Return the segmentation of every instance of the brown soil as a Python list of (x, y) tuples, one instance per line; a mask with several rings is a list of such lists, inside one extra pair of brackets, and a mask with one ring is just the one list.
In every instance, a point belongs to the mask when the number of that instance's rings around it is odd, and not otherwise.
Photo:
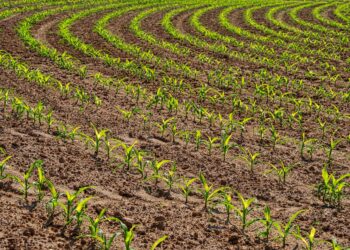
[[(82, 111), (73, 99), (65, 99), (54, 89), (42, 87), (17, 77), (14, 72), (0, 68), (1, 88), (12, 89), (15, 96), (21, 97), (33, 107), (39, 100), (54, 111), (55, 119), (79, 127), (85, 133), (92, 134), (90, 123), (110, 130), (113, 137), (131, 143), (138, 140), (137, 147), (149, 152), (149, 156), (159, 159), (169, 159), (177, 163), (178, 176), (195, 177), (201, 171), (215, 187), (228, 186), (248, 197), (257, 197), (252, 216), (260, 218), (265, 205), (271, 206), (273, 219), (285, 222), (291, 214), (300, 209), (308, 210), (296, 220), (302, 229), (309, 231), (312, 225), (317, 229), (317, 238), (328, 240), (335, 237), (344, 245), (350, 245), (350, 231), (348, 226), (350, 222), (350, 200), (345, 196), (341, 211), (326, 206), (315, 196), (315, 188), (321, 179), (321, 170), (326, 159), (323, 149), (317, 149), (312, 160), (302, 159), (299, 152), (299, 130), (294, 128), (275, 126), (286, 140), (278, 144), (274, 152), (267, 137), (261, 144), (256, 134), (257, 122), (250, 124), (240, 140), (238, 132), (232, 137), (234, 141), (252, 151), (261, 153), (254, 175), (249, 172), (246, 162), (239, 158), (240, 151), (236, 146), (230, 151), (227, 160), (223, 161), (221, 151), (216, 147), (210, 156), (204, 144), (196, 151), (193, 142), (186, 147), (181, 139), (172, 144), (168, 133), (162, 138), (157, 127), (144, 128), (140, 117), (127, 123), (116, 109), (116, 105), (126, 109), (138, 106), (145, 111), (144, 103), (136, 104), (131, 97), (95, 84), (91, 78), (82, 80), (74, 73), (61, 69), (50, 60), (39, 56), (24, 46), (16, 32), (16, 24), (32, 13), (26, 13), (0, 22), (0, 49), (7, 51), (29, 65), (33, 69), (37, 68), (64, 82), (71, 82), (74, 87), (82, 87), (101, 98), (104, 104), (98, 109), (89, 105)], [(203, 210), (204, 203), (198, 190), (189, 197), (189, 202), (186, 206), (180, 189), (175, 188), (169, 196), (163, 182), (157, 187), (149, 181), (142, 181), (136, 170), (128, 171), (115, 167), (120, 163), (120, 159), (107, 160), (104, 152), (95, 158), (92, 148), (87, 148), (80, 140), (64, 141), (56, 137), (55, 129), (48, 131), (46, 125), (38, 126), (24, 118), (20, 119), (0, 109), (0, 147), (13, 157), (9, 162), (8, 173), (20, 176), (35, 159), (44, 160), (45, 174), (61, 192), (67, 190), (71, 192), (83, 186), (94, 185), (95, 189), (86, 192), (84, 196), (93, 195), (88, 207), (88, 215), (96, 217), (103, 208), (108, 208), (107, 215), (118, 217), (129, 227), (136, 223), (136, 236), (132, 246), (136, 249), (149, 249), (153, 242), (162, 235), (170, 236), (162, 245), (162, 249), (281, 249), (279, 242), (266, 243), (255, 234), (262, 229), (256, 223), (243, 234), (239, 220), (232, 215), (230, 224), (225, 224), (225, 213), (221, 206), (208, 213)], [(19, 186), (7, 179), (0, 181), (0, 249), (96, 249), (91, 239), (77, 239), (73, 228), (69, 227), (63, 232), (63, 215), (59, 214), (50, 226), (45, 226), (47, 218), (43, 203), (37, 203), (35, 193), (30, 189), (29, 202), (25, 204), (19, 191)], [(32, 31), (36, 38), (61, 52), (66, 51), (94, 71), (118, 78), (126, 78), (130, 82), (139, 83), (140, 79), (123, 71), (106, 67), (101, 61), (86, 56), (61, 41), (57, 33), (57, 24), (70, 15), (66, 13), (56, 15), (35, 26)], [(256, 65), (236, 61), (180, 41), (168, 35), (161, 26), (160, 21), (165, 12), (159, 12), (143, 20), (142, 27), (157, 37), (192, 48), (194, 54), (205, 53), (250, 73), (258, 71)], [(82, 40), (117, 57), (136, 59), (114, 47), (92, 31), (93, 24), (108, 11), (77, 21), (72, 30)], [(137, 12), (113, 20), (108, 28), (130, 42), (147, 49), (147, 44), (136, 37), (128, 28), (128, 24)], [(349, 142), (343, 141), (334, 152), (334, 170), (339, 174), (350, 173), (349, 159), (350, 151)], [(200, 122), (183, 118), (183, 110), (178, 113), (178, 125), (180, 129), (201, 130), (204, 135), (221, 135), (218, 127), (210, 128), (207, 121)], [(281, 185), (274, 176), (265, 174), (268, 169), (268, 163), (278, 164), (279, 160), (296, 166), (289, 176), (285, 185)], [(211, 41), (194, 30), (189, 23), (190, 11), (175, 17), (174, 23), (180, 30), (206, 40)], [(318, 125), (314, 122), (315, 114), (305, 112), (305, 131), (307, 135), (321, 139)], [(203, 17), (203, 25), (227, 35), (227, 31), (212, 23), (218, 11), (213, 11)], [(349, 121), (344, 118), (339, 120), (332, 129), (341, 128), (335, 135), (344, 137), (349, 134)], [(185, 59), (150, 44), (149, 49), (155, 50), (158, 56), (168, 57), (180, 62)], [(335, 103), (344, 112), (349, 112), (349, 106), (343, 105), (337, 100), (320, 99), (316, 101), (328, 107)], [(152, 123), (171, 116), (164, 110), (153, 110)], [(204, 71), (210, 69), (210, 65), (198, 63), (195, 59), (185, 62)], [(253, 83), (249, 83), (241, 99), (246, 100), (253, 97)], [(291, 237), (287, 240), (287, 249), (301, 249), (301, 245)], [(113, 232), (119, 227), (115, 224), (107, 222), (102, 224), (104, 232)], [(149, 91), (154, 91), (161, 83), (161, 76), (153, 83), (145, 83)], [(227, 114), (230, 109), (221, 104), (211, 109)], [(118, 236), (113, 249), (122, 248), (122, 236)], [(266, 103), (262, 100), (258, 105), (279, 107), (278, 103)], [(313, 95), (308, 88), (307, 93), (296, 93), (297, 96)], [(318, 82), (305, 81), (308, 86), (318, 86)], [(187, 79), (192, 85), (199, 86), (195, 79)], [(192, 93), (188, 93), (180, 98), (187, 99)], [(238, 198), (234, 197), (234, 203), (238, 205)], [(201, 186), (196, 182), (195, 190)], [(245, 117), (237, 114), (236, 119)], [(332, 135), (326, 134), (327, 141)], [(0, 160), (6, 157), (0, 154)], [(170, 72), (173, 77), (177, 74)]]

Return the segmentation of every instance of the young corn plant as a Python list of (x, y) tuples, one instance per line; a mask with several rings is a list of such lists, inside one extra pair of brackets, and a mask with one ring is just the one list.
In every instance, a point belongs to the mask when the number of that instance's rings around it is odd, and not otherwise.
[(118, 110), (123, 116), (123, 117), (127, 123), (128, 124), (130, 124), (130, 120), (138, 113), (139, 113), (140, 109), (136, 107), (135, 107), (129, 111), (130, 110), (125, 110), (118, 107), (116, 107)]
[(235, 206), (233, 208), (240, 220), (242, 225), (242, 232), (245, 233), (245, 230), (250, 226), (257, 221), (259, 220), (257, 219), (250, 219), (249, 221), (248, 217), (254, 208), (251, 205), (257, 200), (254, 198), (250, 198), (246, 199), (238, 192), (236, 192), (238, 197), (241, 204), (241, 208), (239, 208)]
[(33, 185), (36, 189), (39, 203), (41, 201), (42, 201), (44, 195), (44, 191), (43, 191), (46, 185), (46, 178), (44, 174), (43, 163), (42, 161), (38, 161), (37, 165), (36, 166), (38, 176), (36, 181), (34, 183), (33, 181)]
[(313, 138), (307, 139), (306, 137), (304, 132), (303, 131), (301, 138), (300, 151), (300, 155), (302, 159), (306, 159), (305, 158), (304, 152), (306, 148), (306, 150), (309, 154), (310, 156), (310, 158), (312, 161), (313, 153), (315, 150), (315, 144), (317, 141), (318, 140)]
[(107, 137), (107, 133), (110, 131), (107, 129), (98, 130), (94, 124), (91, 124), (94, 130), (94, 137), (92, 138), (90, 138), (90, 142), (93, 146), (94, 148), (94, 153), (97, 158), (100, 148), (100, 147), (104, 139), (105, 138)]
[(81, 202), (82, 203), (80, 206), (81, 211), (80, 212), (83, 210), (85, 203), (86, 205), (85, 199), (84, 199), (79, 202), (77, 202), (78, 196), (86, 190), (89, 189), (94, 188), (91, 186), (87, 186), (85, 187), (79, 188), (78, 190), (73, 193), (71, 193), (67, 191), (65, 193), (65, 198), (66, 198), (65, 202), (60, 202), (58, 203), (59, 205), (63, 210), (65, 221), (65, 227), (66, 227), (72, 223), (74, 219), (74, 212)]
[(47, 131), (48, 133), (50, 132), (53, 125), (56, 121), (57, 120), (53, 119), (53, 112), (51, 109), (51, 111), (47, 113), (47, 114), (44, 118), (46, 123), (48, 127)]
[(323, 122), (319, 119), (317, 119), (319, 126), (322, 132), (322, 140), (324, 140), (326, 133), (326, 128), (327, 130), (326, 126), (326, 122)]
[(243, 148), (245, 147), (240, 147), (243, 154), (239, 157), (242, 159), (247, 163), (248, 163), (251, 174), (255, 173), (254, 172), (255, 167), (258, 161), (259, 160), (257, 160), (260, 155), (260, 153), (253, 153), (248, 149)]
[(332, 250), (350, 250), (350, 247), (344, 247), (339, 244), (338, 244), (336, 239), (332, 239), (332, 241), (326, 241), (326, 243), (330, 243), (329, 244), (332, 248)]
[(102, 105), (102, 101), (98, 96), (94, 95), (93, 95), (93, 104), (95, 104), (97, 109)]
[(77, 224), (76, 227), (77, 230), (80, 231), (81, 226), (83, 222), (83, 218), (85, 217), (85, 212), (87, 205), (88, 201), (94, 197), (90, 196), (88, 197), (83, 199), (79, 201), (74, 209), (75, 213), (74, 218), (75, 219)]
[(118, 144), (112, 143), (118, 141), (112, 138), (113, 139), (109, 139), (106, 133), (104, 140), (105, 149), (107, 154), (107, 160), (110, 160), (111, 155), (114, 150), (118, 147)]
[(59, 198), (61, 194), (57, 191), (54, 185), (50, 180), (46, 179), (45, 178), (46, 185), (48, 188), (50, 192), (51, 196), (49, 200), (45, 205), (46, 211), (48, 215), (48, 218), (46, 222), (46, 226), (50, 225), (53, 221), (56, 214), (55, 215), (56, 209), (56, 207), (59, 206)]
[(2, 90), (1, 88), (0, 93), (0, 101), (2, 101), (3, 107), (3, 113), (6, 114), (6, 110), (7, 106), (10, 102), (10, 91), (8, 90)]
[(200, 147), (200, 146), (202, 143), (202, 135), (200, 130), (196, 130), (194, 137), (195, 143), (195, 147), (196, 151), (198, 151)]
[(8, 176), (5, 174), (4, 173), (6, 166), (7, 168), (7, 163), (12, 157), (13, 156), (8, 156), (0, 162), (0, 180), (4, 179)]
[(162, 174), (160, 177), (165, 183), (168, 188), (168, 195), (170, 196), (172, 189), (174, 185), (178, 179), (178, 176), (176, 174), (176, 164), (173, 164), (169, 171)]
[(174, 118), (172, 117), (168, 119), (164, 120), (163, 118), (161, 123), (156, 123), (157, 127), (158, 126), (161, 133), (162, 138), (163, 138), (165, 133), (169, 126), (171, 122)]
[(189, 203), (188, 202), (188, 198), (191, 193), (192, 193), (192, 189), (191, 187), (195, 181), (196, 182), (199, 179), (195, 177), (195, 178), (188, 179), (185, 177), (183, 177), (183, 183), (181, 184), (179, 184), (180, 189), (181, 189), (183, 194), (185, 198), (185, 204)]
[(33, 112), (33, 117), (34, 125), (37, 120), (39, 124), (41, 127), (43, 116), (44, 118), (44, 106), (42, 102), (40, 102), (42, 101), (38, 102), (36, 106), (34, 107)]
[(263, 231), (259, 232), (259, 236), (264, 238), (267, 241), (265, 242), (269, 242), (270, 236), (273, 226), (274, 221), (271, 216), (271, 211), (269, 207), (267, 206), (265, 206), (264, 211), (264, 217), (258, 220), (263, 226), (264, 227)]
[(175, 139), (176, 135), (178, 135), (179, 132), (178, 132), (176, 124), (176, 121), (174, 121), (171, 125), (170, 131), (172, 136), (172, 141), (173, 145), (175, 143)]
[(224, 192), (222, 201), (220, 201), (220, 204), (224, 206), (226, 211), (226, 219), (225, 224), (229, 224), (230, 222), (230, 216), (231, 212), (234, 208), (234, 205), (232, 203), (232, 198), (230, 194), (226, 192)]
[(89, 234), (83, 234), (78, 237), (79, 238), (90, 238), (94, 240), (99, 243), (99, 247), (103, 250), (107, 250), (111, 249), (114, 239), (119, 235), (118, 231), (114, 233), (113, 233), (108, 239), (106, 234), (104, 234), (102, 230), (99, 226), (101, 222), (107, 220), (120, 222), (120, 220), (116, 218), (113, 217), (109, 218), (105, 218), (106, 209), (102, 209), (98, 216), (94, 219), (85, 214), (85, 216), (88, 220), (89, 224), (88, 229), (89, 227)]
[(322, 201), (327, 205), (329, 205), (333, 207), (341, 207), (341, 200), (342, 200), (345, 188), (350, 186), (349, 182), (346, 182), (345, 179), (350, 178), (350, 174), (346, 174), (342, 175), (338, 178), (336, 178), (333, 174), (329, 174), (326, 167), (325, 166), (322, 170), (322, 181), (317, 187), (317, 194), (319, 198), (322, 198)]
[(289, 218), (289, 219), (287, 223), (284, 226), (282, 223), (275, 221), (273, 224), (276, 229), (278, 233), (278, 240), (279, 238), (282, 242), (282, 248), (285, 248), (286, 244), (286, 241), (289, 235), (291, 235), (293, 231), (294, 225), (293, 223), (298, 216), (302, 213), (306, 211), (304, 210), (300, 210), (296, 212)]
[(337, 140), (333, 140), (333, 139), (332, 137), (329, 144), (329, 148), (327, 150), (326, 148), (327, 160), (327, 164), (330, 168), (331, 167), (333, 159), (332, 156), (333, 152), (340, 143), (341, 141), (342, 143), (342, 139)]
[(209, 140), (205, 141), (205, 143), (207, 146), (208, 150), (208, 154), (211, 155), (212, 150), (215, 145), (215, 142), (219, 141), (221, 139), (217, 137), (213, 137), (213, 138), (209, 136), (208, 135), (208, 139)]
[(230, 149), (233, 147), (233, 144), (230, 144), (230, 140), (233, 134), (228, 135), (225, 133), (224, 133), (221, 138), (221, 145), (220, 143), (222, 154), (223, 152), (223, 159), (224, 163), (226, 161), (226, 157), (229, 150)]
[(58, 88), (62, 96), (66, 99), (68, 98), (69, 93), (71, 93), (71, 91), (70, 84), (72, 83), (63, 84), (60, 82), (56, 83), (58, 84)]
[(136, 155), (135, 154), (135, 150), (136, 150), (135, 146), (137, 142), (136, 140), (132, 145), (128, 146), (126, 143), (122, 142), (121, 142), (117, 145), (120, 146), (123, 148), (124, 152), (123, 156), (123, 160), (122, 164), (124, 168), (126, 168), (127, 171), (129, 171), (132, 164), (134, 160)]
[(153, 171), (152, 175), (151, 175), (150, 179), (155, 179), (155, 184), (157, 187), (158, 181), (160, 179), (161, 175), (160, 171), (162, 167), (166, 164), (170, 162), (170, 160), (163, 160), (159, 162), (157, 160), (153, 160), (152, 162), (151, 160), (151, 167)]
[(71, 140), (71, 142), (74, 142), (75, 138), (79, 135), (83, 135), (80, 133), (79, 134), (80, 127), (76, 127), (72, 128), (69, 128), (71, 129), (67, 130), (67, 138)]
[(161, 246), (161, 243), (165, 241), (168, 237), (169, 236), (165, 235), (155, 241), (152, 245), (150, 249), (151, 250), (155, 250), (160, 244)]
[(30, 179), (33, 174), (35, 169), (37, 166), (42, 164), (42, 160), (38, 160), (33, 163), (30, 166), (25, 172), (22, 179), (16, 176), (12, 175), (9, 176), (9, 177), (20, 185), (21, 189), (20, 191), (22, 192), (25, 202), (28, 202), (28, 193), (29, 189), (33, 186), (31, 182), (30, 184)]
[(273, 151), (275, 151), (276, 145), (279, 140), (280, 142), (280, 138), (281, 139), (279, 134), (273, 125), (270, 129), (271, 137), (271, 139), (273, 143)]
[(141, 174), (141, 177), (144, 181), (147, 177), (146, 169), (148, 162), (149, 161), (144, 161), (143, 156), (144, 158), (145, 152), (140, 150), (135, 149), (134, 152), (136, 160), (137, 161), (136, 164), (137, 171)]
[(270, 163), (269, 166), (270, 164), (271, 169), (266, 171), (265, 173), (268, 174), (272, 173), (276, 175), (278, 178), (279, 183), (284, 185), (286, 182), (287, 176), (291, 171), (294, 167), (293, 165), (289, 164), (287, 165), (283, 163), (285, 162), (280, 161), (280, 164), (277, 166)]
[(79, 75), (81, 79), (81, 80), (86, 79), (87, 75), (87, 67), (84, 65), (85, 66), (81, 66), (78, 70)]
[(294, 233), (292, 234), (296, 237), (294, 238), (301, 240), (304, 245), (304, 249), (307, 250), (313, 250), (316, 246), (317, 242), (315, 239), (316, 230), (313, 226), (311, 229), (310, 233), (309, 233), (305, 236), (302, 234), (299, 226), (296, 226), (296, 229)]
[[(119, 234), (119, 232), (117, 231), (114, 233), (108, 238), (109, 237), (105, 234), (103, 232), (100, 228), (97, 236), (91, 237), (99, 243), (100, 249), (105, 250), (110, 250), (115, 239)], [(87, 236), (85, 237), (89, 237), (91, 236)]]
[(209, 186), (207, 181), (203, 174), (201, 172), (199, 175), (199, 179), (202, 185), (202, 189), (200, 190), (202, 194), (204, 201), (204, 209), (208, 212), (209, 212), (209, 208), (210, 202), (211, 202), (216, 198), (218, 198), (219, 194), (224, 191), (225, 191), (226, 188), (225, 187), (221, 187), (216, 189), (213, 188), (213, 184)]
[(187, 148), (189, 143), (191, 140), (192, 133), (189, 131), (180, 131), (179, 133), (183, 141), (184, 139), (185, 143), (185, 148)]
[(134, 230), (136, 226), (137, 225), (131, 225), (133, 226), (129, 229), (124, 223), (120, 221), (120, 225), (123, 232), (124, 238), (124, 240), (125, 250), (132, 250), (131, 245), (132, 242), (135, 236)]
[(259, 140), (260, 144), (262, 144), (264, 139), (265, 133), (266, 135), (267, 128), (262, 124), (260, 124), (258, 130)]
[(89, 230), (89, 234), (80, 235), (79, 238), (88, 237), (95, 239), (96, 239), (100, 236), (101, 232), (99, 226), (100, 222), (107, 218), (105, 218), (106, 209), (102, 209), (96, 218), (94, 219), (91, 217), (87, 215), (85, 215), (85, 218), (88, 220), (89, 224), (88, 228)]

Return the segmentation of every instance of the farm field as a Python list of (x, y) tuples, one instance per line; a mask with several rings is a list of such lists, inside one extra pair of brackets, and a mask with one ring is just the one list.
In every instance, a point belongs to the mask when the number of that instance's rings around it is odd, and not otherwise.
[(228, 0), (224, 1), (114, 0), (0, 0), (0, 249), (203, 249), (321, 249), (350, 250), (350, 1)]

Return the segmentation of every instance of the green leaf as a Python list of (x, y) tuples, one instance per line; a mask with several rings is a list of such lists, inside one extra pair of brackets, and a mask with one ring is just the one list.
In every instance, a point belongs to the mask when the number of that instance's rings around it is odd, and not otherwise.
[(153, 243), (153, 244), (150, 250), (156, 250), (154, 249), (169, 237), (166, 235), (163, 236)]

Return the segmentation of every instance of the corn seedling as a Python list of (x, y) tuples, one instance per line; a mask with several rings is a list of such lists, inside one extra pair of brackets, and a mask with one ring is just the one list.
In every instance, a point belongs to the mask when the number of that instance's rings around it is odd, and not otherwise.
[(304, 237), (302, 234), (299, 226), (296, 226), (296, 231), (293, 233), (296, 239), (298, 239), (302, 241), (304, 245), (304, 249), (307, 250), (313, 250), (316, 245), (317, 241), (315, 239), (316, 230), (313, 226), (311, 229), (310, 233), (309, 233)]
[(319, 125), (322, 132), (322, 141), (325, 137), (326, 131), (326, 122), (322, 122), (320, 119), (317, 119)]
[(168, 193), (170, 196), (173, 186), (177, 180), (178, 178), (176, 174), (176, 164), (173, 164), (171, 168), (168, 172), (163, 173), (160, 177), (165, 183), (168, 188)]
[(40, 126), (42, 121), (42, 120), (44, 116), (43, 112), (44, 110), (44, 106), (42, 102), (40, 102), (42, 101), (38, 102), (36, 106), (34, 107), (33, 112), (33, 117), (34, 125), (37, 120)]
[(98, 96), (94, 95), (93, 96), (93, 102), (96, 106), (97, 108), (101, 106), (102, 105), (102, 101)]
[(265, 206), (264, 211), (264, 216), (263, 218), (258, 220), (263, 226), (264, 227), (263, 231), (259, 232), (259, 236), (263, 237), (266, 241), (267, 242), (269, 242), (270, 235), (272, 230), (272, 227), (274, 222), (271, 216), (271, 211), (269, 207), (267, 206)]
[(161, 133), (161, 136), (164, 137), (164, 133), (165, 133), (170, 124), (170, 122), (175, 118), (171, 118), (164, 120), (163, 118), (161, 123), (156, 123), (157, 127), (158, 126)]
[(134, 230), (136, 226), (137, 225), (131, 225), (133, 226), (129, 229), (125, 224), (120, 221), (120, 225), (122, 229), (124, 237), (124, 241), (125, 249), (128, 250), (132, 250), (131, 245), (132, 242), (135, 236)]
[(222, 136), (221, 141), (221, 145), (220, 143), (222, 154), (223, 152), (223, 161), (226, 161), (226, 157), (229, 150), (229, 149), (233, 147), (233, 144), (230, 144), (230, 140), (233, 134), (227, 135), (225, 132)]
[(48, 127), (48, 131), (47, 129), (48, 133), (49, 133), (52, 127), (52, 126), (55, 122), (55, 121), (52, 116), (53, 116), (53, 111), (50, 111), (45, 117), (45, 121)]
[(124, 152), (123, 162), (122, 165), (126, 167), (127, 170), (130, 170), (130, 168), (135, 157), (135, 146), (137, 142), (136, 141), (131, 145), (129, 146), (125, 143), (121, 142), (117, 145), (120, 146), (123, 148)]
[(70, 84), (72, 83), (63, 84), (60, 82), (56, 83), (58, 84), (58, 88), (62, 96), (66, 99), (68, 98), (68, 95), (71, 91)]
[(200, 190), (202, 194), (204, 201), (204, 208), (207, 212), (208, 211), (210, 203), (211, 202), (216, 198), (218, 197), (221, 192), (225, 191), (226, 188), (225, 187), (221, 187), (216, 189), (213, 188), (213, 184), (209, 186), (206, 179), (202, 173), (199, 174), (199, 179), (202, 185), (202, 189)]
[(185, 147), (187, 148), (189, 143), (191, 140), (192, 133), (189, 131), (180, 131), (179, 133), (181, 137), (185, 142)]
[(202, 142), (202, 135), (200, 130), (196, 130), (194, 137), (195, 143), (195, 147), (196, 151), (198, 151), (200, 146)]
[(136, 107), (135, 107), (129, 111), (128, 110), (124, 110), (118, 107), (116, 107), (121, 114), (122, 114), (124, 118), (127, 123), (128, 124), (129, 124), (132, 117), (140, 111), (140, 109)]
[(322, 181), (317, 187), (317, 193), (324, 203), (336, 207), (340, 207), (344, 192), (344, 189), (350, 185), (349, 183), (345, 181), (345, 179), (350, 178), (350, 174), (346, 174), (342, 175), (338, 178), (336, 178), (333, 174), (329, 174), (326, 167), (325, 166), (322, 170)]
[(78, 71), (79, 73), (79, 75), (82, 80), (86, 78), (87, 76), (87, 68), (84, 64), (84, 66), (81, 66)]
[(183, 194), (185, 198), (185, 204), (189, 203), (188, 202), (188, 196), (191, 194), (192, 190), (191, 185), (198, 180), (198, 178), (194, 178), (188, 179), (184, 177), (183, 179), (183, 183), (181, 184), (179, 184), (180, 189), (181, 189)]
[(249, 169), (252, 174), (254, 173), (254, 170), (257, 163), (257, 159), (260, 155), (260, 153), (253, 153), (248, 149), (243, 148), (245, 147), (240, 147), (242, 152), (244, 154), (239, 157), (249, 164)]
[(100, 232), (99, 225), (101, 221), (103, 221), (106, 211), (106, 209), (102, 209), (96, 218), (94, 219), (91, 217), (87, 215), (85, 215), (85, 219), (86, 217), (89, 223), (88, 230), (89, 228), (89, 234), (85, 235), (78, 236), (81, 237), (89, 237), (95, 239), (98, 237), (99, 237)]
[(31, 187), (32, 187), (32, 183), (30, 183), (30, 178), (33, 174), (34, 170), (37, 166), (42, 164), (42, 161), (38, 160), (36, 161), (30, 165), (30, 166), (25, 172), (23, 176), (23, 180), (20, 178), (16, 176), (11, 175), (10, 178), (15, 181), (20, 185), (21, 189), (20, 191), (22, 192), (24, 200), (27, 202), (28, 196), (28, 192)]
[(251, 120), (253, 119), (251, 118), (244, 118), (243, 120), (239, 121), (238, 120), (236, 125), (239, 127), (240, 131), (240, 140), (243, 141), (243, 132), (247, 131), (246, 130), (246, 124)]
[(262, 124), (260, 124), (258, 130), (260, 144), (262, 144), (263, 140), (264, 140), (264, 136), (267, 130), (267, 128)]
[[(95, 236), (90, 238), (96, 239), (95, 240), (99, 243), (100, 243), (100, 249), (105, 250), (110, 250), (112, 246), (112, 244), (115, 239), (119, 234), (118, 231), (114, 233), (108, 238), (106, 234), (105, 235), (101, 229), (99, 229), (98, 235)], [(86, 237), (90, 237), (88, 234)]]
[(315, 142), (317, 142), (317, 139), (312, 138), (308, 139), (306, 138), (305, 133), (302, 133), (301, 140), (300, 151), (300, 155), (302, 159), (305, 159), (304, 155), (305, 147), (309, 154), (312, 161), (312, 159), (313, 153), (315, 149)]
[(155, 250), (161, 243), (165, 241), (168, 237), (169, 236), (165, 235), (155, 241), (152, 245), (150, 249), (151, 250)]
[(68, 131), (67, 136), (67, 138), (71, 140), (73, 143), (76, 137), (79, 133), (78, 130), (81, 128), (79, 127), (75, 127), (69, 130), (71, 131)]
[[(79, 206), (81, 210), (80, 212), (82, 211), (84, 206), (87, 203), (83, 200), (79, 201), (81, 202), (76, 203), (78, 196), (86, 190), (94, 187), (90, 186), (87, 186), (85, 187), (79, 188), (78, 190), (73, 193), (71, 193), (67, 191), (65, 193), (66, 201), (64, 202), (60, 202), (58, 203), (61, 208), (63, 209), (65, 221), (65, 227), (72, 223), (72, 222), (74, 218), (74, 212), (78, 206)], [(81, 203), (82, 203), (80, 206), (78, 205)]]
[(175, 143), (175, 137), (178, 133), (177, 127), (176, 125), (176, 121), (174, 121), (171, 125), (170, 132), (171, 130), (172, 139), (172, 143)]
[(143, 157), (145, 154), (145, 152), (140, 150), (135, 149), (134, 151), (137, 162), (136, 165), (137, 170), (141, 175), (142, 180), (147, 178), (146, 167), (148, 163), (148, 161), (144, 161), (143, 158)]
[(330, 167), (332, 163), (332, 154), (333, 152), (341, 141), (343, 140), (341, 139), (337, 140), (333, 140), (333, 139), (332, 137), (329, 144), (329, 148), (327, 150), (326, 148), (327, 158), (327, 165)]
[(332, 248), (332, 250), (350, 250), (350, 247), (344, 247), (339, 244), (338, 244), (336, 239), (332, 239), (332, 241), (331, 242), (327, 241), (325, 242), (329, 243), (329, 244)]
[(304, 210), (298, 210), (300, 211), (295, 212), (289, 219), (287, 223), (284, 226), (283, 224), (278, 222), (274, 222), (273, 224), (276, 229), (278, 233), (278, 239), (281, 239), (282, 243), (282, 247), (285, 248), (286, 244), (286, 239), (287, 241), (288, 236), (292, 234), (292, 230), (294, 226), (293, 221), (302, 213), (306, 211)]
[(277, 143), (280, 139), (280, 135), (279, 134), (273, 125), (270, 129), (272, 142), (273, 142), (273, 151), (275, 151), (275, 148)]
[(158, 183), (158, 179), (161, 177), (160, 170), (164, 165), (170, 162), (170, 160), (163, 160), (159, 162), (157, 160), (153, 160), (152, 162), (151, 160), (151, 167), (153, 171), (152, 175), (153, 176), (149, 177), (156, 180), (155, 184), (157, 185)]
[(4, 173), (6, 166), (7, 168), (7, 163), (12, 157), (13, 156), (9, 156), (7, 157), (0, 162), (0, 180), (4, 179), (8, 176), (5, 174)]
[(109, 139), (106, 133), (104, 140), (105, 149), (107, 153), (107, 158), (109, 161), (112, 152), (118, 147), (118, 144), (113, 144), (115, 145), (111, 144), (117, 140), (113, 139)]
[(236, 192), (238, 197), (241, 204), (241, 208), (239, 208), (235, 206), (233, 208), (240, 220), (242, 224), (242, 232), (244, 233), (247, 227), (251, 226), (251, 225), (257, 221), (259, 220), (257, 219), (253, 219), (249, 220), (248, 217), (250, 213), (251, 213), (253, 209), (251, 206), (256, 200), (255, 198), (250, 198), (246, 199), (238, 192)]
[(118, 236), (118, 232), (113, 233), (110, 237), (111, 238), (107, 238), (106, 233), (105, 235), (100, 227), (99, 229), (99, 225), (101, 221), (108, 220), (112, 221), (114, 219), (114, 221), (121, 221), (118, 219), (113, 217), (113, 218), (104, 218), (107, 209), (103, 209), (95, 219), (92, 218), (86, 215), (84, 216), (88, 219), (89, 223), (89, 234), (84, 234), (79, 236), (78, 238), (82, 238), (86, 237), (91, 238), (98, 242), (101, 250), (107, 250), (111, 249), (114, 239)]
[(269, 164), (271, 168), (271, 169), (265, 172), (267, 174), (273, 173), (274, 174), (278, 177), (279, 183), (284, 184), (286, 183), (287, 176), (294, 167), (294, 166), (289, 164), (287, 165), (283, 164), (285, 163), (281, 161), (280, 162), (279, 166), (274, 165), (270, 163)]
[(100, 130), (100, 131), (96, 128), (94, 124), (91, 124), (94, 130), (94, 138), (90, 140), (94, 148), (95, 152), (95, 156), (97, 156), (99, 152), (100, 146), (104, 138), (106, 138), (107, 134), (110, 131), (106, 129), (104, 129)]
[(10, 99), (10, 91), (8, 90), (2, 90), (1, 88), (0, 93), (0, 101), (2, 101), (3, 105), (3, 110), (4, 114), (6, 113), (6, 109)]
[(69, 132), (67, 126), (64, 124), (59, 124), (58, 128), (57, 126), (56, 136), (64, 141), (66, 141), (66, 140), (68, 137)]
[(230, 223), (230, 214), (233, 209), (234, 209), (234, 205), (232, 203), (232, 198), (230, 194), (225, 192), (224, 194), (223, 192), (223, 200), (219, 202), (225, 207), (226, 213), (226, 219), (225, 223), (228, 224)]
[(217, 137), (213, 137), (213, 138), (209, 136), (208, 135), (208, 139), (209, 140), (205, 141), (205, 143), (207, 146), (208, 150), (208, 154), (211, 155), (212, 150), (215, 145), (214, 142), (215, 144), (215, 142), (220, 140), (221, 139)]
[(36, 187), (38, 198), (39, 203), (43, 198), (44, 195), (43, 190), (45, 187), (46, 183), (46, 179), (44, 174), (44, 170), (42, 166), (43, 162), (42, 161), (38, 161), (36, 165), (36, 167), (38, 175), (37, 179), (34, 183), (33, 181), (33, 186)]
[(59, 204), (59, 202), (58, 200), (60, 196), (60, 194), (56, 189), (54, 185), (50, 180), (46, 179), (45, 178), (46, 185), (48, 188), (50, 192), (51, 196), (49, 200), (46, 204), (45, 207), (48, 214), (48, 218), (46, 224), (47, 225), (51, 224), (54, 218), (55, 214), (56, 208)]
[(76, 228), (77, 228), (79, 231), (82, 224), (84, 216), (85, 216), (85, 212), (88, 201), (94, 197), (90, 196), (88, 197), (83, 199), (79, 201), (74, 209), (75, 213), (74, 218), (75, 219), (77, 224)]

